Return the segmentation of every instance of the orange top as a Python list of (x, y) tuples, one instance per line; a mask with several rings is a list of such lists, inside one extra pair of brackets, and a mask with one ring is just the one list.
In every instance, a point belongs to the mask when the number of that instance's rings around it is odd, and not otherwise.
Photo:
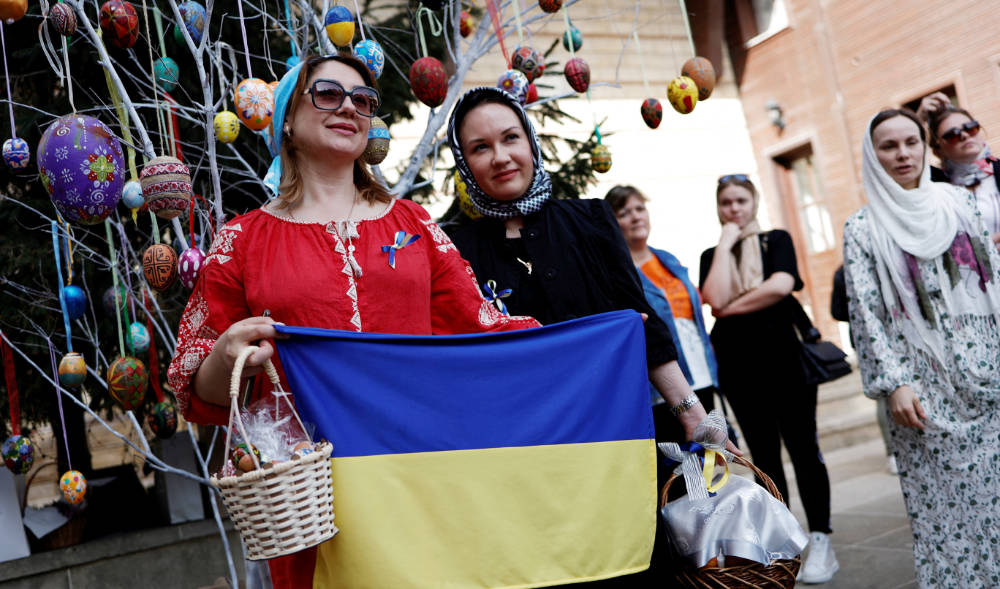
[(643, 274), (662, 290), (667, 299), (674, 317), (694, 321), (693, 307), (687, 290), (683, 282), (669, 271), (654, 255), (640, 267)]

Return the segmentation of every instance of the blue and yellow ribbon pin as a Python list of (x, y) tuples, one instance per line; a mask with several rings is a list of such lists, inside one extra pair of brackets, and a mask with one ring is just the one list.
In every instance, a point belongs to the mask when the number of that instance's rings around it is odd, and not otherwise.
[(420, 234), (410, 235), (403, 231), (398, 231), (396, 234), (394, 243), (390, 245), (385, 245), (381, 247), (383, 253), (388, 253), (388, 263), (391, 268), (395, 269), (395, 255), (397, 251), (413, 243), (420, 238)]
[(509, 313), (502, 299), (512, 295), (512, 289), (505, 289), (498, 291), (495, 280), (489, 280), (481, 286), (486, 294), (487, 301), (495, 305), (500, 312), (509, 316)]

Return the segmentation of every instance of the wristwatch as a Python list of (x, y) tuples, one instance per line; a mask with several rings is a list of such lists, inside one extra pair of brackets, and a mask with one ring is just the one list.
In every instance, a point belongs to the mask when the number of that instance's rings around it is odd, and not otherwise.
[(680, 402), (679, 404), (674, 406), (670, 409), (673, 415), (676, 416), (692, 407), (701, 401), (695, 393), (691, 393)]

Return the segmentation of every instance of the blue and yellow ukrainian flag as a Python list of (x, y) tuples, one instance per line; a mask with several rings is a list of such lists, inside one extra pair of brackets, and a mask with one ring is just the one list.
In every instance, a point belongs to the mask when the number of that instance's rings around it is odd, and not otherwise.
[(655, 456), (642, 323), (635, 311), (619, 311), (529, 330), (486, 335), (426, 336), (363, 334), (298, 327), (280, 327), (291, 339), (277, 341), (279, 356), (304, 421), (316, 424), (316, 436), (333, 442), (334, 512), (339, 535), (320, 546), (314, 577), (314, 587), (404, 588), (531, 587), (612, 577), (646, 569), (654, 539), (656, 490)]

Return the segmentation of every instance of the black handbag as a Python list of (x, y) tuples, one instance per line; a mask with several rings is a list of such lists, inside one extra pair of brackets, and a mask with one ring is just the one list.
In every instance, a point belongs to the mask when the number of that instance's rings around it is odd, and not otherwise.
[(794, 304), (794, 322), (799, 334), (802, 347), (802, 361), (807, 385), (816, 385), (832, 381), (848, 374), (853, 370), (846, 360), (846, 353), (831, 342), (822, 340), (820, 332), (815, 327), (795, 297), (790, 297)]

